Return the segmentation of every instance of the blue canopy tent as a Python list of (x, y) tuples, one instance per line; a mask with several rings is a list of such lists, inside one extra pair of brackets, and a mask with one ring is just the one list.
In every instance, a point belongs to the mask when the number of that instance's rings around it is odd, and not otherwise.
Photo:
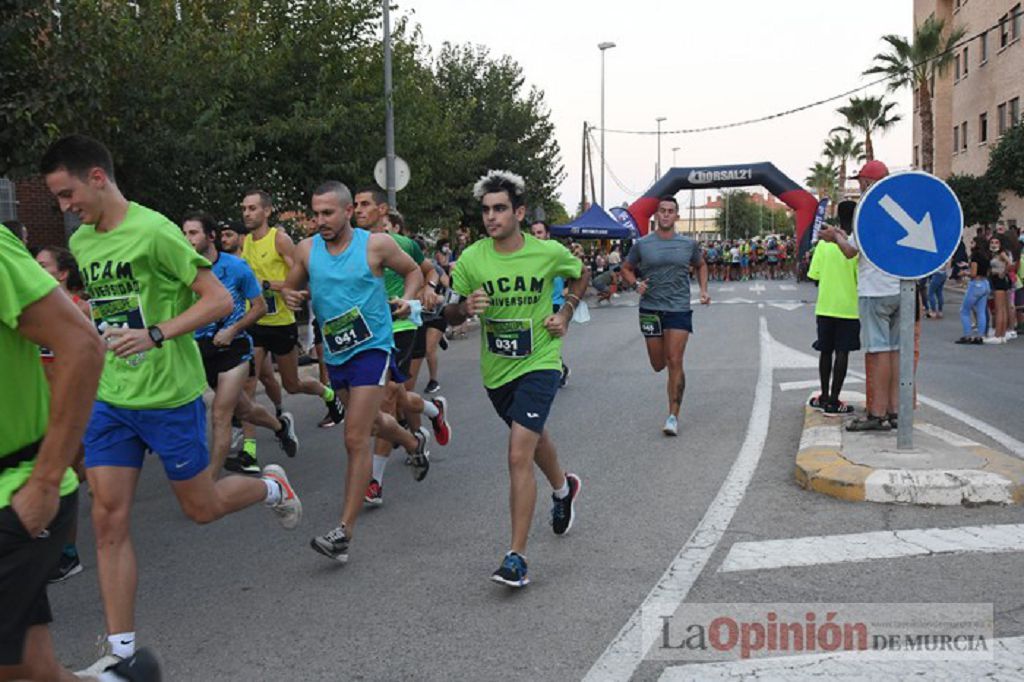
[(616, 207), (612, 209), (612, 213), (607, 212), (597, 204), (593, 204), (588, 210), (575, 220), (565, 225), (551, 226), (550, 230), (553, 237), (569, 237), (577, 239), (637, 239), (639, 234), (632, 217), (627, 210)]

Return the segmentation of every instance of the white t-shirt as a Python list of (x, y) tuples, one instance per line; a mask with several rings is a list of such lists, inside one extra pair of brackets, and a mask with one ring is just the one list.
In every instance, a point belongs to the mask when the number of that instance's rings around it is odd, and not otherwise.
[[(896, 295), (900, 295), (900, 279), (883, 272), (872, 264), (862, 254), (858, 261), (858, 296), (863, 297), (876, 297)], [(859, 250), (855, 233), (849, 237), (849, 243)]]

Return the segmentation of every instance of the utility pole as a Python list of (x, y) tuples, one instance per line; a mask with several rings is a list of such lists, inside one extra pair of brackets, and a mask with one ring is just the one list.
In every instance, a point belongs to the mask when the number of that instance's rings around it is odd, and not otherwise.
[(392, 72), (392, 53), (389, 11), (390, 0), (382, 0), (383, 14), (384, 48), (384, 84), (386, 112), (385, 132), (386, 160), (385, 164), (386, 172), (386, 187), (388, 203), (391, 208), (397, 208), (396, 199), (395, 149), (394, 128), (393, 95)]
[(656, 181), (661, 178), (661, 145), (660, 141), (661, 135), (661, 123), (666, 120), (666, 117), (656, 117), (657, 127), (657, 154), (656, 177)]
[(601, 180), (600, 187), (601, 191), (600, 198), (600, 203), (603, 209), (605, 205), (605, 156), (606, 152), (605, 133), (605, 53), (607, 50), (615, 47), (615, 42), (606, 42), (598, 43), (598, 47), (601, 52), (601, 137), (600, 145), (601, 159), (600, 167)]
[(586, 211), (586, 190), (587, 168), (587, 142), (588, 124), (584, 120), (583, 127), (583, 133), (581, 147), (582, 158), (581, 163), (581, 197), (580, 212)]

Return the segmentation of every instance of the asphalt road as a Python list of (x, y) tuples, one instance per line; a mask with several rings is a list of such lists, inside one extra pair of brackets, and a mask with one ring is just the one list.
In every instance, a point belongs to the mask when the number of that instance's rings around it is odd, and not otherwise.
[[(383, 506), (362, 515), (347, 566), (337, 565), (308, 549), (309, 538), (335, 525), (345, 465), (341, 429), (317, 430), (323, 403), (307, 396), (288, 396), (285, 407), (295, 413), (302, 445), (299, 457), (288, 462), (269, 436), (259, 438), (260, 460), (283, 462), (304, 503), (304, 519), (296, 532), (282, 531), (269, 511), (255, 507), (205, 527), (196, 527), (180, 513), (155, 462), (148, 462), (139, 487), (132, 524), (141, 570), (136, 626), (140, 643), (161, 651), (169, 680), (506, 679), (544, 680), (580, 679), (590, 671), (699, 526), (744, 445), (760, 369), (762, 317), (781, 366), (774, 367), (767, 435), (756, 468), (720, 541), (684, 598), (688, 602), (995, 602), (997, 636), (1024, 636), (1024, 600), (1019, 591), (1024, 553), (937, 556), (722, 574), (717, 570), (734, 542), (891, 529), (1021, 523), (1021, 508), (917, 508), (848, 503), (799, 489), (792, 479), (807, 390), (782, 391), (779, 383), (815, 379), (818, 373), (806, 360), (814, 333), (813, 286), (789, 282), (712, 284), (713, 305), (695, 312), (695, 329), (686, 354), (687, 385), (679, 438), (664, 438), (665, 376), (650, 371), (637, 326), (635, 303), (628, 294), (592, 311), (591, 323), (573, 327), (565, 352), (573, 377), (556, 401), (549, 425), (564, 465), (584, 480), (578, 520), (568, 537), (554, 537), (548, 524), (548, 490), (542, 480), (528, 553), (532, 585), (514, 592), (488, 581), (508, 545), (506, 426), (495, 416), (479, 380), (477, 336), (455, 340), (441, 358), (441, 392), (449, 401), (454, 437), (446, 449), (432, 444), (432, 469), (419, 484), (396, 456), (386, 474)], [(1019, 396), (1024, 340), (1001, 346), (957, 346), (956, 300), (951, 300), (944, 321), (925, 320), (919, 383), (922, 394), (955, 407), (1024, 442)], [(53, 631), (60, 658), (73, 669), (92, 663), (96, 638), (104, 631), (86, 494), (82, 496), (80, 542), (86, 572), (50, 590), (56, 620)], [(1006, 449), (939, 412), (925, 408), (929, 420), (997, 448)], [(673, 662), (646, 660), (630, 668), (636, 679), (657, 679)], [(856, 355), (850, 369), (863, 372), (862, 354)]]

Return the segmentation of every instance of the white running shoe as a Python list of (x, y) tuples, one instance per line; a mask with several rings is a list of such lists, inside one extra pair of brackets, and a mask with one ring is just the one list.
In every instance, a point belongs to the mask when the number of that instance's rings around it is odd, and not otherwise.
[(663, 433), (667, 436), (678, 436), (678, 418), (674, 415), (669, 415), (663, 427)]
[(294, 529), (301, 519), (302, 513), (301, 501), (291, 486), (284, 470), (280, 465), (272, 464), (264, 467), (262, 478), (274, 480), (280, 485), (282, 492), (282, 499), (271, 508), (279, 518), (282, 527), (289, 530)]
[(983, 343), (989, 345), (1006, 344), (1006, 337), (992, 336), (988, 336), (983, 339)]
[(75, 673), (76, 677), (83, 678), (97, 678), (109, 668), (124, 660), (120, 657), (109, 653), (102, 656), (90, 666)]

